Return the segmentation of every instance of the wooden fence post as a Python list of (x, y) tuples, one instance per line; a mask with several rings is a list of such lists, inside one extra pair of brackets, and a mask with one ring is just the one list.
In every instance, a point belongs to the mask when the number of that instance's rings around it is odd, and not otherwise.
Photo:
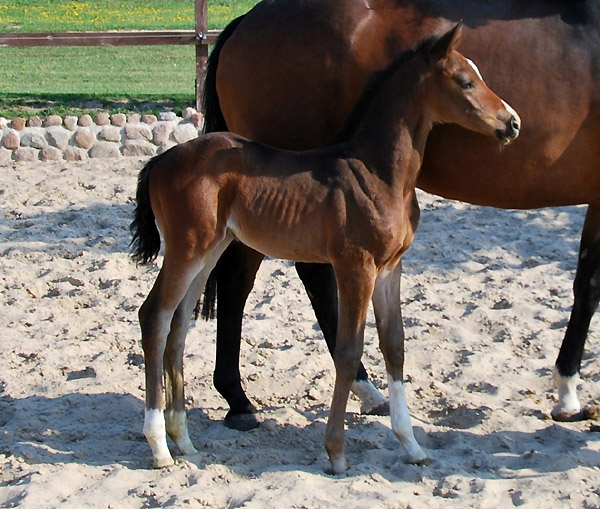
[(195, 26), (197, 37), (202, 38), (196, 46), (196, 82), (195, 86), (196, 108), (199, 112), (202, 104), (203, 86), (206, 73), (206, 69), (209, 52), (209, 47), (205, 40), (207, 35), (208, 28), (207, 11), (207, 0), (196, 0), (195, 5)]

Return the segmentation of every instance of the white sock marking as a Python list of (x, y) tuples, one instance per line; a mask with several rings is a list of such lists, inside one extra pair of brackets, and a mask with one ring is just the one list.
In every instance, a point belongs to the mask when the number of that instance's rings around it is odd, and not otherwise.
[(577, 384), (579, 380), (579, 375), (577, 374), (570, 377), (565, 377), (560, 374), (555, 365), (553, 372), (553, 379), (558, 392), (559, 403), (553, 408), (552, 415), (563, 414), (576, 414), (582, 409), (577, 396)]
[(420, 463), (427, 459), (426, 455), (415, 439), (407, 406), (405, 389), (402, 381), (394, 381), (389, 373), (388, 378), (390, 401), (390, 408), (392, 429), (405, 449), (409, 457), (410, 463)]
[(176, 443), (181, 453), (184, 455), (196, 454), (197, 452), (190, 439), (189, 436), (187, 424), (187, 419), (185, 411), (178, 411), (170, 410), (166, 412), (166, 420), (168, 433)]
[(152, 451), (154, 462), (154, 468), (160, 468), (165, 467), (174, 463), (167, 446), (164, 414), (163, 410), (153, 409), (146, 409), (143, 431)]

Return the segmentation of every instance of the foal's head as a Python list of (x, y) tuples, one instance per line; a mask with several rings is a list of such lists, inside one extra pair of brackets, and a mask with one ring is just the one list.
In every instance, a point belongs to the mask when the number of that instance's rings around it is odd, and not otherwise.
[(433, 43), (428, 54), (428, 60), (433, 69), (427, 90), (430, 94), (429, 103), (438, 122), (456, 123), (468, 129), (496, 137), (502, 144), (507, 145), (518, 136), (522, 121), (516, 111), (489, 89), (483, 80), (475, 64), (456, 50), (462, 31), (462, 24), (458, 25)]

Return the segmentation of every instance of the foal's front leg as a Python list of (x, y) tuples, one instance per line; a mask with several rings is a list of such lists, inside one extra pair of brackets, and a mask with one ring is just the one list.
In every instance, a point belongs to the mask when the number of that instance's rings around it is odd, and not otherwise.
[(373, 297), (373, 303), (381, 349), (384, 356), (388, 378), (391, 420), (393, 431), (407, 452), (409, 462), (419, 464), (427, 462), (427, 456), (417, 442), (414, 436), (407, 404), (405, 389), (403, 383), (404, 341), (404, 332), (401, 311), (400, 286), (401, 278), (401, 263), (393, 271), (383, 270), (376, 279)]
[(346, 266), (339, 267), (334, 265), (338, 285), (339, 305), (339, 315), (337, 333), (337, 340), (334, 356), (336, 375), (333, 398), (327, 423), (325, 444), (330, 460), (334, 474), (340, 474), (345, 472), (347, 468), (344, 451), (344, 442), (345, 412), (350, 389), (357, 372), (363, 350), (364, 330), (369, 301), (372, 292), (375, 273), (375, 266), (367, 263), (365, 267)]

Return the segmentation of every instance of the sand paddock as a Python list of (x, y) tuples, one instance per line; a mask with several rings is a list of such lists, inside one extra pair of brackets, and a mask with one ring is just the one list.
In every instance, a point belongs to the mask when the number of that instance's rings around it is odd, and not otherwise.
[[(405, 258), (403, 309), (407, 334), (407, 394), (417, 438), (433, 460), (425, 468), (405, 464), (401, 447), (392, 434), (388, 418), (360, 416), (358, 401), (350, 399), (347, 418), (348, 476), (328, 477), (323, 438), (333, 382), (333, 366), (307, 300), (290, 262), (267, 260), (247, 305), (242, 348), (242, 371), (250, 397), (264, 410), (265, 424), (246, 434), (223, 427), (226, 404), (212, 387), (215, 323), (199, 322), (189, 334), (185, 357), (190, 434), (200, 454), (180, 459), (174, 467), (160, 471), (151, 470), (151, 452), (142, 435), (144, 384), (137, 310), (156, 277), (157, 266), (138, 268), (128, 260), (129, 231), (136, 177), (143, 159), (125, 158), (66, 163), (20, 163), (0, 169), (2, 350), (0, 357), (0, 507), (229, 507), (360, 508), (511, 507), (600, 507), (600, 435), (597, 422), (555, 423), (547, 418), (556, 399), (550, 374), (568, 320), (578, 245), (585, 206), (529, 211), (505, 211), (471, 206), (420, 193), (423, 215), (415, 243)], [(580, 396), (583, 403), (600, 398), (600, 333), (594, 320), (583, 362)], [(388, 389), (371, 314), (367, 326), (364, 362), (378, 387)]]

